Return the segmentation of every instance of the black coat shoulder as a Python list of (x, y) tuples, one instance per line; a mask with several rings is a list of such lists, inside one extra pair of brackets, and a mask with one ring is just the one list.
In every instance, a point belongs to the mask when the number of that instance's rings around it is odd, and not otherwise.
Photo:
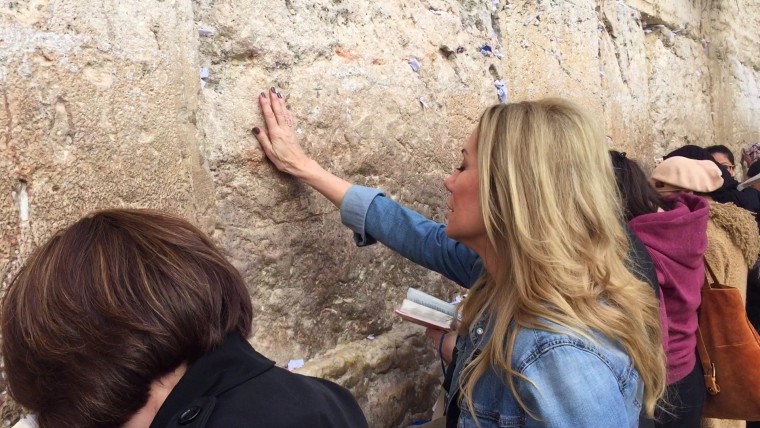
[(359, 428), (368, 426), (361, 409), (348, 390), (330, 381), (296, 374), (275, 366), (272, 362), (254, 350), (247, 341), (238, 335), (231, 335), (218, 349), (202, 357), (192, 364), (164, 402), (150, 428), (213, 428), (246, 427), (291, 428), (309, 427), (324, 428), (332, 427)]
[(326, 380), (299, 375), (275, 366), (263, 374), (240, 385), (217, 397), (215, 406), (208, 423), (202, 426), (212, 428), (242, 427), (246, 426), (287, 428), (306, 427), (367, 427), (367, 423), (360, 408), (348, 390)]

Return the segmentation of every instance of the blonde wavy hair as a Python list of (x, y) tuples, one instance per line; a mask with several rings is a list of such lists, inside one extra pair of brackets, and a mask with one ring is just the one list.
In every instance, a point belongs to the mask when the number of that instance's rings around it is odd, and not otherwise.
[(480, 199), (489, 244), (499, 268), (496, 276), (486, 273), (476, 283), (463, 304), (460, 334), (466, 334), (481, 316), (488, 316), (493, 333), (489, 342), (478, 356), (462, 371), (461, 398), (474, 413), (472, 395), (478, 379), (492, 367), (506, 373), (507, 383), (519, 403), (528, 414), (533, 415), (518, 395), (515, 386), (515, 376), (526, 379), (511, 368), (511, 354), (519, 327), (554, 331), (545, 321), (549, 321), (591, 340), (592, 329), (623, 345), (644, 383), (644, 411), (653, 418), (656, 405), (665, 390), (666, 369), (658, 315), (658, 303), (652, 289), (633, 275), (626, 264), (629, 243), (625, 232), (620, 200), (604, 136), (594, 121), (578, 106), (562, 99), (546, 99), (540, 101), (491, 106), (482, 114), (477, 131), (477, 151)]

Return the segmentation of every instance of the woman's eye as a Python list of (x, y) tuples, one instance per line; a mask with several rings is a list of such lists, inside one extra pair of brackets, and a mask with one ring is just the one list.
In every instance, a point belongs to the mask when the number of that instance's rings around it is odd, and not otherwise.
[(465, 169), (464, 165), (460, 165), (459, 167), (455, 168), (456, 170), (461, 172), (462, 171)]

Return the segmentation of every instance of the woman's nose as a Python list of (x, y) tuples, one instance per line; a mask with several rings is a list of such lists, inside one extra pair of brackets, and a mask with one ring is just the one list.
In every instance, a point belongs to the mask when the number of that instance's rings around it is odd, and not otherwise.
[(445, 178), (443, 182), (444, 186), (445, 187), (447, 191), (451, 192), (451, 185), (453, 182), (453, 174), (451, 174)]

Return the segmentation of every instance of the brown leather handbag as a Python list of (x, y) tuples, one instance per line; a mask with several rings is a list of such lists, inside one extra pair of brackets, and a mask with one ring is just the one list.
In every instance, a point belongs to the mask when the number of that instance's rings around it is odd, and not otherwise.
[(719, 283), (713, 271), (705, 260), (705, 268), (709, 275), (701, 292), (702, 301), (699, 311), (699, 327), (697, 333), (697, 346), (708, 394), (702, 413), (702, 417), (755, 421), (760, 419), (760, 338), (747, 318), (745, 306), (739, 290)]

